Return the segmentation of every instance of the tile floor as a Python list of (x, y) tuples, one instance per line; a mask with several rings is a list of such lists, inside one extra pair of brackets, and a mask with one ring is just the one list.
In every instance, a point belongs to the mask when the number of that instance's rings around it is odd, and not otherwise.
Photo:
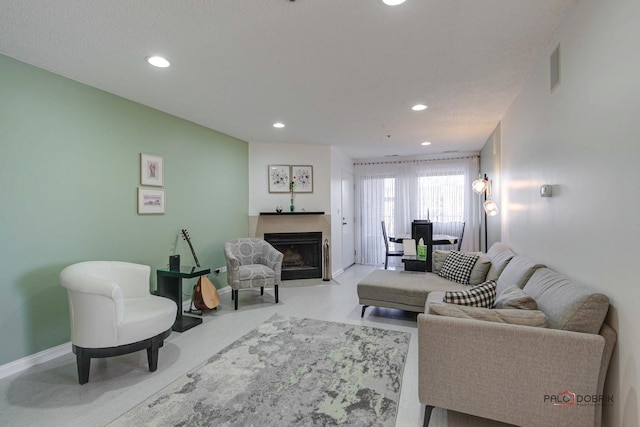
[[(229, 293), (221, 294), (221, 306), (203, 316), (204, 323), (184, 333), (172, 333), (160, 351), (158, 369), (154, 374), (147, 371), (146, 351), (105, 359), (93, 359), (89, 382), (81, 387), (77, 382), (75, 356), (71, 353), (0, 380), (0, 426), (101, 426), (107, 424), (177, 378), (188, 372), (231, 343), (275, 314), (371, 326), (409, 332), (412, 336), (403, 381), (396, 426), (422, 426), (423, 408), (417, 399), (417, 337), (416, 314), (397, 310), (371, 307), (367, 311), (363, 320), (360, 316), (361, 310), (356, 293), (356, 284), (375, 268), (370, 266), (355, 265), (330, 282), (314, 281), (289, 281), (280, 287), (280, 304), (274, 304), (272, 290), (265, 290), (264, 298), (255, 290), (240, 291), (239, 310), (235, 312)], [(501, 424), (436, 409), (433, 413), (430, 426), (497, 426)]]

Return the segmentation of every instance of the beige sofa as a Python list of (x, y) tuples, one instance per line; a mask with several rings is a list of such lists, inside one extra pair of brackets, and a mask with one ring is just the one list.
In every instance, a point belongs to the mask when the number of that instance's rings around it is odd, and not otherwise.
[[(612, 404), (609, 396), (603, 396), (604, 383), (617, 334), (604, 322), (609, 306), (608, 298), (587, 286), (576, 282), (548, 268), (538, 267), (521, 285), (513, 281), (516, 277), (523, 279), (527, 274), (517, 274), (521, 267), (533, 264), (524, 257), (514, 256), (498, 279), (498, 295), (514, 283), (536, 302), (538, 310), (544, 314), (548, 324), (547, 328), (437, 315), (432, 310), (452, 305), (442, 303), (443, 292), (430, 292), (425, 305), (425, 314), (418, 315), (419, 357), (419, 400), (425, 407), (425, 427), (428, 423), (432, 407), (440, 407), (521, 426), (600, 426), (602, 405)], [(489, 314), (501, 311), (488, 308), (466, 310), (484, 311)]]
[(610, 397), (603, 395), (604, 382), (617, 334), (604, 322), (609, 306), (608, 297), (587, 286), (576, 282), (526, 257), (515, 254), (502, 243), (495, 243), (471, 273), (478, 275), (479, 265), (485, 263), (485, 277), (479, 276), (473, 280), (496, 280), (498, 297), (513, 289), (534, 302), (536, 310), (466, 307), (442, 302), (445, 291), (463, 291), (470, 287), (444, 279), (437, 274), (443, 262), (443, 253), (434, 253), (434, 273), (417, 273), (383, 270), (376, 270), (358, 284), (357, 289), (363, 317), (368, 306), (390, 307), (423, 313), (418, 315), (419, 361), (419, 401), (426, 406), (424, 425), (428, 425), (432, 407), (439, 407), (521, 426), (600, 426), (602, 405), (611, 404)]

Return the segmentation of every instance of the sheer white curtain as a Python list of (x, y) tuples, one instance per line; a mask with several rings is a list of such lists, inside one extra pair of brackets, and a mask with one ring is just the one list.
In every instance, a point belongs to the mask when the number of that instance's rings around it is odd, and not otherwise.
[(479, 166), (477, 155), (454, 159), (359, 163), (355, 163), (356, 197), (356, 262), (364, 264), (383, 264), (385, 249), (380, 221), (385, 221), (388, 234), (394, 236), (411, 233), (411, 222), (415, 219), (429, 219), (433, 222), (451, 222), (464, 221), (466, 225), (461, 250), (468, 251), (479, 251), (478, 234), (480, 219), (480, 199), (471, 189), (471, 182), (478, 177)]

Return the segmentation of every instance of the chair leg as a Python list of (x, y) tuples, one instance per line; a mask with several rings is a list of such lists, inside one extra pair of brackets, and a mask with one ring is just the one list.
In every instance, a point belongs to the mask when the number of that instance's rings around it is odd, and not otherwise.
[(231, 299), (234, 300), (234, 294), (235, 296), (234, 291), (232, 288)]
[(388, 256), (385, 256), (385, 270), (389, 269), (388, 268)]
[(83, 348), (75, 347), (76, 353), (77, 369), (79, 381), (80, 385), (87, 383), (89, 378), (90, 367), (91, 359)]
[(163, 346), (163, 340), (156, 336), (151, 339), (151, 343), (147, 349), (147, 354), (149, 369), (150, 372), (155, 372), (157, 369), (158, 360), (159, 348)]
[(365, 310), (370, 306), (364, 305), (363, 305), (361, 314), (361, 318), (363, 318), (365, 313)]
[(275, 303), (277, 304), (279, 302), (278, 285), (276, 285), (274, 286), (275, 290)]
[(264, 287), (259, 288), (261, 289), (261, 294), (259, 295), (263, 296), (264, 294)]
[(433, 406), (428, 405), (426, 406), (425, 407), (425, 411), (424, 418), (423, 427), (428, 427), (430, 421), (431, 413), (434, 408)]
[(238, 310), (238, 290), (232, 290), (232, 294), (236, 295), (235, 296), (234, 300), (235, 304), (235, 310)]

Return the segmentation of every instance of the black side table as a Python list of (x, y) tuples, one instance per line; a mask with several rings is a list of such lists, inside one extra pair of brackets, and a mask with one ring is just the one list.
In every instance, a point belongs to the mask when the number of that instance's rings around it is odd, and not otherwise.
[(417, 271), (422, 272), (431, 271), (427, 267), (427, 259), (409, 255), (402, 256), (401, 262), (404, 263), (404, 267), (405, 271)]
[(172, 328), (173, 331), (179, 332), (183, 332), (197, 325), (202, 324), (203, 319), (189, 316), (183, 316), (182, 283), (182, 279), (194, 278), (209, 274), (211, 269), (207, 268), (186, 266), (180, 266), (180, 270), (157, 270), (157, 295), (169, 298), (176, 302), (178, 308), (175, 322)]

